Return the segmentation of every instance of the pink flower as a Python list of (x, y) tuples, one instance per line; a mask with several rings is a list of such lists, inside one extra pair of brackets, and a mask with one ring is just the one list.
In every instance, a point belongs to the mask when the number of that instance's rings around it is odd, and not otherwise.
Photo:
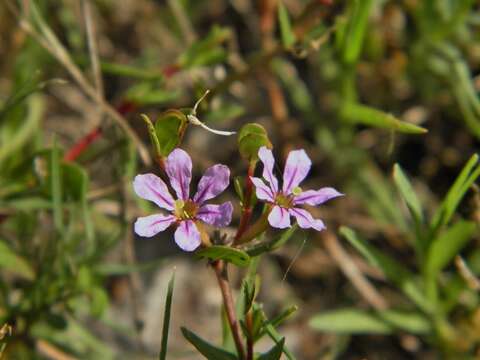
[(273, 204), (273, 207), (268, 217), (269, 224), (273, 227), (283, 229), (291, 226), (290, 220), (290, 216), (294, 216), (298, 224), (301, 228), (311, 228), (320, 231), (326, 228), (323, 222), (319, 219), (314, 219), (310, 213), (304, 209), (297, 206), (300, 205), (319, 205), (333, 198), (344, 195), (333, 188), (329, 187), (325, 187), (318, 190), (312, 190), (302, 191), (299, 185), (305, 178), (309, 172), (311, 167), (311, 161), (304, 150), (296, 150), (289, 153), (286, 163), (283, 178), (283, 185), (280, 191), (277, 179), (273, 173), (273, 169), (275, 162), (272, 151), (265, 147), (259, 149), (258, 155), (264, 166), (263, 173), (263, 178), (268, 182), (268, 186), (262, 179), (255, 177), (251, 177), (251, 180), (255, 186), (256, 190), (256, 195), (258, 199)]
[(175, 241), (180, 248), (185, 251), (194, 251), (201, 243), (201, 236), (196, 224), (199, 220), (217, 227), (226, 227), (231, 221), (233, 207), (230, 201), (219, 205), (205, 204), (205, 202), (217, 196), (225, 190), (229, 184), (230, 171), (226, 165), (217, 164), (208, 168), (199, 182), (196, 194), (191, 199), (189, 190), (192, 174), (192, 162), (190, 157), (184, 150), (176, 149), (171, 152), (166, 161), (166, 172), (169, 178), (171, 186), (177, 194), (177, 201), (173, 198), (164, 182), (157, 176), (153, 174), (137, 175), (133, 182), (134, 190), (139, 197), (153, 202), (158, 206), (170, 212), (169, 215), (156, 214), (138, 218), (134, 226), (135, 232), (139, 235), (145, 237), (151, 237), (166, 229), (173, 223), (178, 225), (174, 235)]

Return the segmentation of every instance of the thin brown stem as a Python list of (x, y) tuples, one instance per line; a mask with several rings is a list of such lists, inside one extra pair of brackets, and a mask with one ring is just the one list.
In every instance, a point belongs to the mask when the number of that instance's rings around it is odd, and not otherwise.
[(243, 360), (246, 359), (245, 351), (243, 345), (240, 330), (239, 324), (236, 318), (235, 308), (232, 294), (229, 281), (228, 276), (226, 265), (222, 260), (218, 260), (213, 263), (213, 266), (222, 295), (224, 307), (226, 312), (227, 317), (239, 358)]
[(322, 239), (328, 252), (352, 284), (362, 296), (371, 306), (377, 310), (384, 310), (388, 307), (388, 303), (385, 299), (373, 286), (359, 269), (350, 256), (343, 248), (335, 235), (329, 231), (325, 231), (322, 235)]
[(245, 322), (246, 320), (246, 327), (248, 332), (247, 343), (247, 360), (253, 360), (254, 353), (254, 349), (253, 328), (253, 314), (252, 309), (249, 309), (248, 313), (247, 311)]
[(100, 97), (104, 98), (104, 88), (99, 59), (98, 52), (98, 48), (96, 39), (97, 35), (95, 25), (93, 21), (91, 6), (91, 0), (82, 0), (82, 7), (84, 20), (86, 29), (87, 39), (89, 50), (90, 59), (94, 80), (95, 86)]

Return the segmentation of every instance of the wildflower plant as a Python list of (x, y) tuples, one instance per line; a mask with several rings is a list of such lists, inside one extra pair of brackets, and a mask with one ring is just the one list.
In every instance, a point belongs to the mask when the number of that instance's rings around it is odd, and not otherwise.
[[(216, 164), (207, 169), (199, 182), (195, 195), (191, 196), (192, 162), (187, 152), (179, 147), (170, 148), (172, 143), (179, 145), (188, 124), (198, 125), (189, 118), (195, 114), (198, 102), (192, 112), (186, 115), (170, 110), (154, 124), (144, 115), (156, 153), (159, 170), (168, 181), (164, 182), (160, 177), (152, 173), (136, 175), (132, 187), (139, 197), (152, 202), (167, 212), (139, 217), (134, 224), (135, 233), (142, 237), (152, 237), (172, 226), (176, 227), (174, 235), (175, 242), (183, 251), (194, 252), (197, 258), (206, 258), (215, 272), (222, 295), (229, 331), (234, 342), (236, 351), (232, 354), (231, 349), (222, 349), (205, 341), (188, 329), (182, 329), (184, 336), (207, 358), (216, 358), (220, 352), (226, 358), (253, 359), (255, 342), (268, 333), (273, 339), (274, 345), (269, 353), (276, 354), (278, 359), (283, 352), (291, 356), (282, 339), (275, 335), (272, 325), (255, 299), (259, 289), (254, 275), (259, 256), (266, 251), (272, 250), (276, 246), (267, 246), (263, 236), (271, 227), (274, 231), (285, 230), (277, 244), (286, 242), (297, 227), (321, 231), (327, 228), (322, 220), (313, 218), (308, 211), (300, 207), (304, 205), (317, 206), (342, 194), (331, 187), (303, 191), (299, 185), (307, 176), (312, 166), (311, 160), (303, 149), (291, 151), (287, 157), (281, 189), (274, 173), (275, 164), (271, 143), (264, 128), (257, 124), (246, 124), (238, 134), (239, 152), (246, 161), (247, 174), (243, 186), (237, 178), (235, 185), (239, 199), (238, 206), (241, 216), (234, 236), (213, 237), (203, 224), (207, 224), (219, 230), (231, 224), (234, 207), (230, 201), (219, 204), (206, 203), (227, 190), (230, 183), (230, 170), (226, 165)], [(241, 313), (236, 312), (228, 277), (228, 264), (252, 267), (242, 287), (241, 297), (236, 301), (242, 303), (244, 308)], [(166, 121), (176, 121), (181, 124), (168, 142), (162, 142), (166, 137), (163, 131)], [(263, 209), (257, 220), (252, 219), (255, 206), (263, 204)], [(259, 164), (263, 165), (262, 178), (253, 176)], [(214, 130), (217, 135), (233, 135), (233, 132), (221, 132)], [(176, 200), (172, 195), (171, 188), (176, 195)], [(163, 347), (161, 354), (166, 353)]]

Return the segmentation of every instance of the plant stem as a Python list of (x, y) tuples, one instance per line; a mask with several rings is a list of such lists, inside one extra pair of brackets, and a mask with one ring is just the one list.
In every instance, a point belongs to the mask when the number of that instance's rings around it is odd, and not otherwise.
[(238, 245), (246, 243), (254, 239), (262, 233), (268, 228), (268, 216), (271, 210), (270, 204), (262, 216), (251, 226), (235, 241), (234, 240), (234, 245)]
[(246, 319), (245, 319), (248, 332), (247, 341), (247, 360), (253, 360), (254, 351), (253, 330), (253, 316), (252, 309), (250, 308), (246, 315)]
[(222, 260), (218, 260), (213, 263), (213, 267), (215, 271), (218, 283), (222, 294), (224, 306), (229, 324), (235, 344), (239, 358), (243, 360), (246, 359), (245, 355), (245, 351), (243, 346), (241, 337), (240, 332), (240, 328), (236, 316), (232, 293), (230, 287), (226, 265)]
[(247, 176), (245, 180), (245, 190), (243, 198), (244, 202), (242, 210), (242, 214), (237, 232), (235, 236), (235, 242), (241, 237), (246, 230), (251, 217), (252, 211), (251, 201), (253, 190), (253, 184), (250, 178), (254, 175), (254, 171), (256, 166), (256, 162), (251, 161), (248, 166)]

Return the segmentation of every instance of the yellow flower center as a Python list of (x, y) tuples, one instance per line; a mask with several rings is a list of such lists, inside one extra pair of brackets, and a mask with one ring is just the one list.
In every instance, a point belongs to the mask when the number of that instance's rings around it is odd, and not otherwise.
[(186, 201), (179, 199), (175, 201), (175, 214), (177, 218), (183, 220), (190, 219), (194, 219), (196, 215), (198, 210), (198, 206), (193, 201), (189, 200)]
[(280, 193), (276, 195), (275, 203), (278, 205), (285, 208), (289, 208), (292, 207), (293, 203), (293, 197), (291, 196), (287, 196), (281, 193)]

